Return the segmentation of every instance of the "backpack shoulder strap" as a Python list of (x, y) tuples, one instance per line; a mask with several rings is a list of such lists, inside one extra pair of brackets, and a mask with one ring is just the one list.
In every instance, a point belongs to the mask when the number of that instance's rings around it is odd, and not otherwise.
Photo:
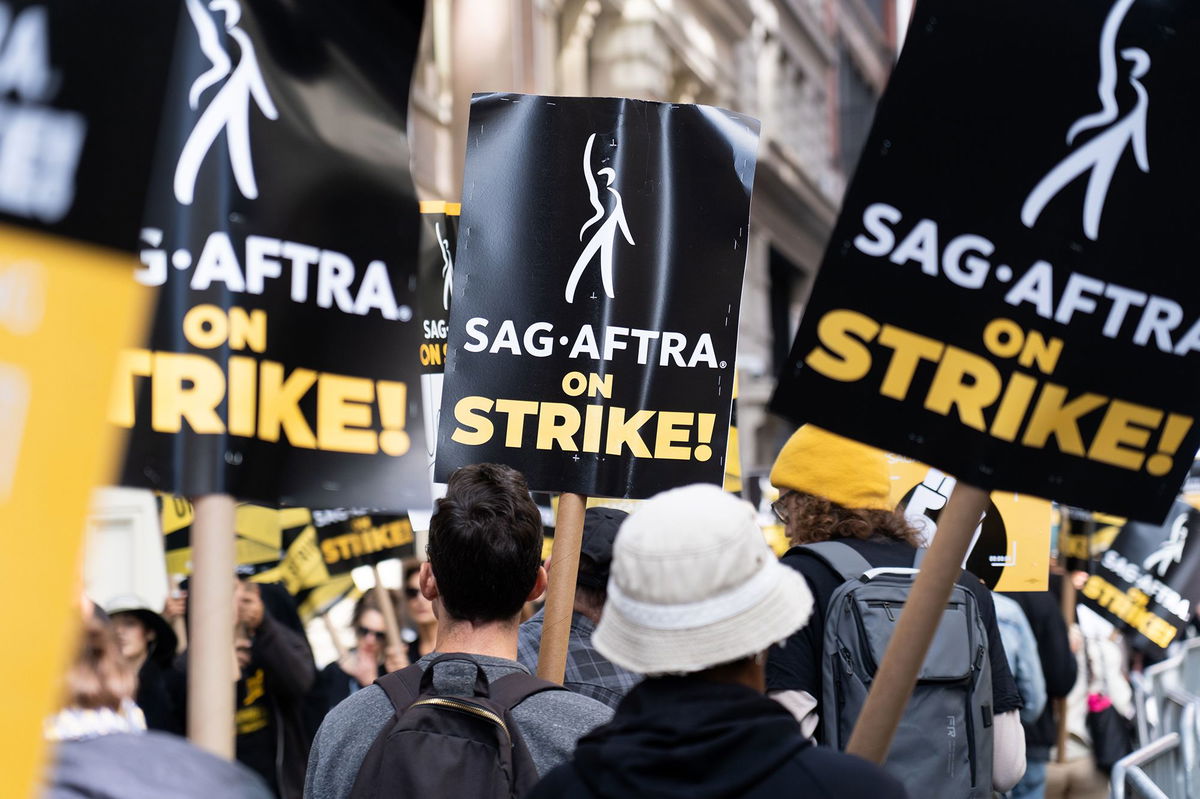
[(375, 684), (383, 690), (392, 704), (397, 715), (404, 711), (416, 701), (420, 693), (420, 688), (423, 672), (418, 665), (414, 664), (395, 672), (391, 672), (377, 679)]
[(843, 581), (857, 580), (865, 573), (874, 567), (860, 554), (854, 549), (845, 543), (837, 541), (825, 541), (816, 543), (803, 545), (798, 548), (814, 555), (840, 575)]
[(534, 694), (554, 690), (566, 690), (563, 686), (541, 679), (529, 674), (519, 671), (507, 675), (492, 682), (489, 687), (491, 699), (508, 711)]
[(918, 546), (914, 557), (913, 568), (914, 568), (919, 570), (928, 552), (928, 546)]

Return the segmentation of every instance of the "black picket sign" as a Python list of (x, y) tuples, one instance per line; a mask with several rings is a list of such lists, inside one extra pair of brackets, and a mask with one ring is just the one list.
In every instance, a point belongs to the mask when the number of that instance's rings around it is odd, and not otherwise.
[(1173, 641), (1182, 637), (1187, 624), (1195, 613), (1195, 602), (1200, 593), (1200, 547), (1192, 539), (1200, 535), (1200, 512), (1183, 502), (1175, 501), (1164, 524), (1156, 525), (1133, 522), (1124, 526), (1110, 547), (1102, 554), (1080, 593), (1081, 602), (1102, 615), (1119, 628), (1134, 633), (1131, 641), (1137, 649), (1165, 648)]
[(162, 105), (179, 6), (159, 0), (132, 0), (115, 4), (101, 0), (10, 0), (0, 5), (0, 58), (4, 65), (0, 79), (0, 219), (59, 236), (135, 252), (158, 127), (157, 109)]
[(750, 196), (756, 162), (758, 122), (717, 108), (609, 98), (571, 98), (492, 94), (475, 96), (472, 103), (443, 402), (435, 475), (444, 480), (458, 466), (481, 461), (505, 462), (523, 471), (534, 489), (642, 499), (669, 487), (695, 482), (721, 483), (729, 422), (741, 286), (745, 262)]
[(404, 515), (378, 514), (362, 510), (313, 511), (313, 520), (323, 560), (330, 575), (345, 574), (360, 566), (376, 564), (388, 559), (415, 556), (414, 532), (411, 521)]
[(1200, 5), (1180, 0), (977, 0), (919, 0), (901, 58), (881, 103), (772, 405), (777, 412), (927, 462), (979, 487), (1019, 491), (1130, 517), (1159, 521), (1167, 513), (1200, 441), (1195, 415), (1200, 405), (1200, 293), (1191, 262), (1200, 245), (1191, 198), (1200, 176), (1200, 154), (1192, 141), (1200, 119), (1192, 86), (1200, 65)]
[(162, 287), (149, 348), (125, 354), (119, 379), (125, 402), (114, 420), (133, 430), (122, 482), (190, 495), (218, 492), (272, 504), (323, 507), (354, 505), (396, 510), (428, 506), (427, 460), (420, 405), (415, 279), (420, 224), (406, 136), (408, 94), (422, 18), (422, 3), (364, 2), (242, 0), (213, 5), (187, 0), (179, 25), (153, 190), (142, 235), (140, 282)]

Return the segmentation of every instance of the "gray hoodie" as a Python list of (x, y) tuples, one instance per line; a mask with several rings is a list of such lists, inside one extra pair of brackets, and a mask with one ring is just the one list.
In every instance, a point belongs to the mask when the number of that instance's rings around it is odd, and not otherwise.
[[(310, 753), (304, 793), (305, 799), (347, 799), (367, 752), (394, 714), (394, 710), (382, 688), (372, 685), (351, 695), (327, 715), (318, 732)], [(578, 738), (611, 718), (612, 710), (601, 702), (567, 691), (550, 691), (533, 695), (513, 708), (512, 714), (540, 775), (570, 758)], [(468, 664), (443, 663), (435, 671), (434, 688), (439, 694), (471, 696), (473, 692), (475, 673)], [(489, 683), (516, 671), (529, 672), (517, 661), (480, 655), (470, 655), (482, 666)], [(425, 655), (416, 663), (424, 669), (439, 653)]]

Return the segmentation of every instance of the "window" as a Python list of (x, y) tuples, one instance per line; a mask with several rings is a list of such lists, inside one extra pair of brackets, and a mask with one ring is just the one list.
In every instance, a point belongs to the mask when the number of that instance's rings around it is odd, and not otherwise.
[(843, 45), (839, 50), (839, 137), (840, 165), (844, 174), (849, 177), (855, 168), (869, 132), (877, 100), (874, 91), (859, 70), (848, 50)]

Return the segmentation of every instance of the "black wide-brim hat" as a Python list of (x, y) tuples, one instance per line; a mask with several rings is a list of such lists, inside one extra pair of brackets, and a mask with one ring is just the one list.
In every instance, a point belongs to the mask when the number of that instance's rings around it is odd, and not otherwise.
[(149, 630), (155, 632), (155, 638), (149, 649), (148, 658), (164, 669), (169, 667), (174, 659), (178, 641), (177, 635), (163, 616), (147, 607), (146, 603), (133, 597), (121, 597), (105, 605), (105, 610), (110, 617), (123, 613), (133, 614)]

